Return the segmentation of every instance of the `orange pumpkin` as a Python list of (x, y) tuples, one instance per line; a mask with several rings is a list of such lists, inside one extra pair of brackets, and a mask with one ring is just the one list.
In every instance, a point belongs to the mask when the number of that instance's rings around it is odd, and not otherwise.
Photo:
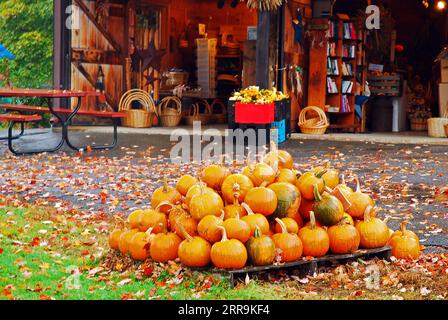
[(143, 210), (136, 210), (130, 214), (128, 218), (128, 222), (130, 226), (131, 229), (134, 229), (139, 228), (140, 219), (143, 212)]
[(119, 242), (119, 251), (123, 254), (125, 255), (129, 253), (129, 248), (131, 240), (134, 235), (140, 231), (137, 229), (132, 229), (130, 230), (125, 231), (120, 235)]
[(400, 225), (400, 230), (393, 232), (390, 238), (389, 243), (391, 243), (394, 237), (401, 236), (405, 236), (413, 238), (419, 243), (419, 239), (417, 235), (413, 232), (407, 229), (406, 226), (406, 224), (410, 221), (403, 221)]
[(360, 187), (360, 183), (358, 178), (356, 178), (357, 188), (356, 192), (350, 193), (347, 197), (351, 204), (350, 209), (349, 207), (347, 211), (353, 218), (362, 219), (366, 210), (369, 206), (373, 207), (376, 205), (375, 204), (372, 198), (368, 195), (362, 192)]
[(256, 215), (253, 211), (246, 203), (243, 203), (242, 205), (248, 213), (248, 215), (241, 218), (241, 219), (249, 225), (251, 229), (251, 236), (253, 236), (257, 227), (259, 227), (263, 235), (264, 234), (269, 234), (270, 230), (269, 222), (268, 221), (264, 215), (257, 213)]
[(345, 222), (353, 226), (355, 226), (355, 224), (354, 220), (348, 213), (344, 213), (343, 219), (341, 220), (345, 220)]
[(246, 195), (248, 191), (254, 187), (252, 180), (248, 177), (244, 175), (240, 174), (232, 174), (227, 177), (222, 184), (221, 189), (223, 198), (226, 203), (234, 203), (235, 195), (238, 195), (238, 201), (243, 202)]
[(332, 226), (328, 230), (328, 234), (330, 241), (330, 249), (332, 253), (337, 254), (346, 254), (353, 253), (358, 250), (360, 243), (360, 235), (357, 229), (352, 225), (348, 223), (344, 219), (337, 225)]
[(120, 217), (115, 215), (114, 219), (116, 220), (116, 224), (114, 230), (110, 233), (108, 241), (110, 247), (115, 250), (119, 250), (119, 241), (122, 234), (127, 230), (126, 227), (126, 221), (125, 221)]
[(230, 173), (229, 169), (223, 166), (213, 164), (207, 167), (202, 171), (201, 178), (202, 181), (207, 184), (207, 186), (217, 191), (220, 191), (223, 183), (226, 178), (230, 175)]
[(209, 215), (213, 215), (219, 217), (222, 213), (223, 208), (224, 210), (224, 204), (222, 199), (216, 192), (212, 191), (206, 190), (204, 186), (202, 186), (201, 193), (193, 197), (190, 202), (189, 209), (191, 215), (197, 221), (201, 221), (205, 217)]
[(329, 237), (326, 231), (322, 228), (316, 226), (316, 221), (315, 217), (314, 212), (310, 212), (310, 226), (303, 227), (299, 232), (299, 238), (301, 239), (303, 246), (303, 256), (320, 257), (324, 256), (328, 253), (330, 246), (330, 242)]
[(281, 224), (277, 221), (278, 217), (276, 220), (275, 230), (275, 233), (282, 233), (283, 231), (283, 226), (285, 226), (287, 233), (298, 234), (299, 230), (299, 226), (295, 220), (291, 218), (283, 218), (279, 220), (283, 223)]
[(275, 244), (272, 239), (268, 236), (262, 234), (259, 227), (256, 227), (254, 234), (248, 241), (246, 244), (246, 247), (250, 261), (255, 266), (264, 266), (273, 264), (276, 256), (276, 249)]
[(157, 262), (164, 262), (173, 261), (178, 258), (178, 250), (182, 240), (179, 236), (173, 233), (159, 233), (152, 239), (150, 249), (150, 255), (153, 260)]
[(360, 244), (360, 248), (371, 249), (384, 247), (387, 243), (389, 239), (389, 229), (386, 224), (381, 220), (377, 218), (371, 216), (372, 207), (368, 206), (365, 213), (364, 217), (364, 221), (359, 221), (356, 227), (360, 235), (361, 239)]
[(293, 169), (294, 163), (293, 158), (290, 153), (284, 150), (278, 150), (277, 146), (275, 142), (271, 142), (271, 150), (264, 158), (264, 162), (272, 166), (272, 167), (276, 166), (279, 169)]
[(226, 230), (228, 238), (231, 239), (235, 239), (241, 241), (242, 243), (246, 243), (249, 239), (251, 235), (251, 227), (237, 215), (235, 218), (231, 218), (227, 220), (224, 221), (223, 225)]
[(326, 168), (319, 167), (312, 170), (316, 173), (318, 173), (326, 169), (327, 172), (322, 176), (326, 186), (333, 189), (337, 187), (338, 186), (340, 181), (339, 176), (339, 171), (335, 169), (333, 169), (329, 167), (329, 163), (328, 162)]
[(150, 246), (152, 238), (155, 236), (152, 232), (151, 228), (146, 232), (138, 232), (131, 238), (129, 246), (129, 252), (131, 256), (134, 260), (144, 261), (150, 257)]
[(246, 196), (244, 202), (252, 208), (252, 210), (263, 215), (267, 216), (271, 215), (277, 210), (278, 200), (276, 193), (271, 189), (264, 187), (264, 183), (261, 187), (257, 187), (250, 190), (249, 191)]
[(111, 233), (109, 236), (109, 240), (108, 241), (109, 245), (112, 249), (117, 250), (119, 249), (119, 241), (121, 236), (125, 231), (121, 229), (115, 228)]
[(392, 248), (392, 255), (398, 259), (408, 259), (410, 258), (414, 260), (418, 259), (420, 255), (420, 246), (418, 237), (412, 232), (405, 229), (405, 223), (401, 223), (401, 231), (396, 232), (395, 235), (391, 239), (390, 244)]
[(298, 260), (302, 256), (303, 250), (303, 246), (301, 241), (296, 232), (292, 233), (288, 231), (287, 227), (284, 222), (286, 220), (277, 218), (276, 221), (278, 226), (280, 226), (281, 231), (273, 235), (272, 239), (274, 242), (276, 247), (280, 252), (281, 262), (293, 262)]
[(182, 225), (186, 231), (186, 232), (192, 236), (196, 236), (198, 233), (197, 231), (198, 225), (196, 221), (190, 214), (186, 213), (176, 219), (176, 222), (174, 226), (174, 232), (183, 239), (185, 239), (182, 232), (180, 228), (180, 225)]
[(177, 221), (182, 215), (189, 215), (189, 213), (181, 206), (183, 205), (177, 205), (179, 206), (174, 206), (172, 207), (168, 216), (170, 231), (174, 232)]
[(224, 213), (223, 211), (221, 217), (211, 216), (210, 215), (205, 217), (199, 222), (198, 227), (198, 232), (200, 236), (212, 244), (213, 244), (221, 240), (222, 236), (222, 231), (218, 228), (223, 225), (224, 220)]
[(205, 187), (206, 190), (212, 192), (214, 192), (214, 190), (206, 186), (206, 184), (202, 182), (198, 182), (198, 183), (192, 186), (188, 191), (186, 196), (185, 197), (185, 205), (189, 208), (191, 200), (194, 197), (201, 194), (202, 192), (203, 187)]
[(224, 209), (225, 217), (224, 215), (224, 220), (225, 220), (237, 217), (242, 217), (247, 215), (247, 213), (244, 208), (240, 205), (239, 200), (238, 201), (239, 197), (237, 193), (235, 196), (234, 203), (230, 205), (227, 205)]
[(178, 253), (181, 263), (188, 267), (192, 267), (196, 268), (205, 267), (209, 265), (211, 261), (211, 245), (207, 241), (200, 237), (193, 237), (189, 234), (186, 231), (180, 223), (179, 225), (180, 229), (184, 239), (185, 239), (179, 246)]
[(275, 182), (284, 182), (289, 183), (295, 185), (297, 184), (297, 173), (290, 169), (280, 169), (276, 178)]
[(185, 196), (190, 188), (194, 185), (198, 183), (198, 180), (194, 177), (190, 175), (183, 175), (179, 180), (176, 186), (177, 191), (182, 195)]
[[(174, 204), (179, 204), (182, 199), (182, 195), (174, 188), (168, 185), (167, 179), (165, 178), (163, 186), (155, 190), (152, 196), (151, 204), (153, 208), (157, 208), (161, 202), (168, 202)], [(165, 205), (160, 207), (160, 211), (167, 214), (171, 208), (169, 205)]]
[(227, 236), (226, 231), (224, 227), (220, 227), (223, 234), (221, 241), (216, 243), (212, 246), (211, 253), (211, 259), (213, 263), (217, 268), (226, 269), (239, 269), (243, 268), (246, 264), (248, 257), (247, 251), (243, 243), (238, 240), (234, 239), (229, 240)]
[(272, 167), (265, 163), (259, 163), (255, 165), (251, 164), (243, 170), (243, 175), (245, 175), (251, 179), (255, 187), (259, 187), (264, 183), (267, 185), (271, 184), (275, 181), (277, 174)]
[[(146, 232), (150, 228), (152, 228), (152, 232), (155, 234), (163, 232), (168, 226), (168, 221), (166, 215), (158, 210), (159, 209), (154, 210), (150, 209), (151, 210), (145, 210), (141, 213), (138, 226), (141, 232)], [(168, 208), (168, 205), (162, 205), (162, 207)]]
[(318, 185), (318, 190), (320, 194), (324, 191), (325, 185), (324, 181), (322, 177), (327, 171), (325, 170), (318, 173), (314, 172), (315, 171), (308, 172), (302, 175), (298, 180), (297, 185), (296, 185), (300, 192), (302, 197), (306, 199), (311, 201), (315, 200), (314, 185)]

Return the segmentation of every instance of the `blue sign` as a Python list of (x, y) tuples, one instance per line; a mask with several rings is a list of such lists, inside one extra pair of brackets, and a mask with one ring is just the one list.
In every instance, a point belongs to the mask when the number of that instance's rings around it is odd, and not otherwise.
[(14, 60), (15, 58), (14, 54), (13, 54), (9, 51), (1, 44), (0, 45), (0, 59), (4, 58), (2, 59)]

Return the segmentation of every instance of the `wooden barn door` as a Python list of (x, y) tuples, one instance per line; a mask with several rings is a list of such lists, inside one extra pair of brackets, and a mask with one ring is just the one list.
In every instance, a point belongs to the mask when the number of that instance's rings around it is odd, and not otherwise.
[[(72, 37), (71, 46), (72, 50), (71, 81), (71, 89), (76, 90), (95, 90), (95, 84), (100, 65), (102, 67), (105, 77), (105, 93), (108, 104), (117, 111), (120, 98), (123, 93), (123, 54), (125, 39), (125, 20), (126, 4), (112, 3), (109, 1), (103, 1), (73, 0), (73, 4), (79, 8), (79, 29), (72, 30)], [(85, 110), (93, 110), (97, 108), (96, 98), (84, 99), (82, 107)]]

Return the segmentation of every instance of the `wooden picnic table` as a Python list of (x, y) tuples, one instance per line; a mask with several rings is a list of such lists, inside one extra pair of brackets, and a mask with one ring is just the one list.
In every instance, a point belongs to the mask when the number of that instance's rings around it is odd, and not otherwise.
[[(14, 88), (0, 88), (0, 97), (35, 97), (47, 99), (47, 106), (43, 107), (7, 104), (1, 104), (0, 109), (21, 112), (50, 113), (56, 118), (62, 127), (62, 136), (60, 142), (56, 147), (43, 150), (23, 151), (19, 152), (13, 149), (11, 141), (23, 135), (25, 118), (21, 121), (10, 121), (10, 127), (8, 139), (11, 152), (18, 154), (30, 154), (46, 152), (54, 152), (60, 150), (65, 143), (73, 150), (85, 149), (87, 147), (76, 147), (70, 142), (69, 135), (69, 127), (73, 118), (77, 115), (86, 115), (94, 117), (111, 118), (114, 123), (114, 140), (112, 144), (100, 146), (99, 145), (91, 146), (91, 148), (96, 150), (111, 149), (116, 146), (118, 137), (117, 129), (119, 119), (124, 118), (126, 114), (118, 112), (85, 111), (80, 110), (82, 103), (82, 99), (86, 97), (100, 97), (104, 94), (94, 91), (74, 91), (68, 90), (46, 89)], [(77, 105), (72, 109), (55, 108), (52, 100), (63, 98), (77, 98)], [(12, 129), (16, 122), (21, 124), (22, 130), (19, 136), (13, 137), (11, 133)]]

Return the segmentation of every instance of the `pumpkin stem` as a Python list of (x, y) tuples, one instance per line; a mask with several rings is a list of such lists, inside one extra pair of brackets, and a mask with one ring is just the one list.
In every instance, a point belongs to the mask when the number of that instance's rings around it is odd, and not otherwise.
[(257, 226), (254, 233), (254, 238), (260, 238), (262, 235), (261, 231), (259, 227), (260, 226)]
[(310, 211), (310, 229), (314, 229), (312, 230), (316, 229), (316, 222), (315, 213), (312, 211)]
[(372, 213), (374, 208), (372, 206), (368, 206), (365, 211), (364, 216), (364, 221), (370, 221)]
[(179, 223), (176, 225), (178, 225), (180, 230), (182, 234), (185, 238), (186, 240), (190, 242), (194, 240), (194, 238), (187, 232), (182, 224), (183, 223)]
[(319, 178), (321, 178), (329, 171), (326, 169), (322, 171), (315, 174), (316, 177)]
[(225, 215), (225, 211), (223, 210), (221, 210), (221, 216), (218, 218), (223, 221), (224, 221)]
[(146, 236), (146, 239), (147, 241), (150, 237), (152, 233), (153, 229), (154, 228), (150, 228), (145, 232)]
[(242, 203), (241, 206), (245, 209), (248, 214), (249, 215), (253, 215), (255, 214), (251, 208), (246, 203)]
[(260, 188), (266, 188), (269, 183), (268, 181), (263, 181), (260, 186)]
[(358, 193), (362, 193), (361, 187), (360, 186), (360, 182), (358, 176), (355, 177), (356, 185), (356, 192)]
[(320, 192), (319, 194), (318, 186), (316, 183), (314, 186), (314, 192), (315, 200), (318, 202), (320, 202), (322, 199)]
[(405, 220), (406, 221), (402, 221), (400, 225), (400, 229), (403, 235), (405, 234), (406, 230), (406, 224), (409, 222)]
[(225, 228), (221, 226), (216, 227), (222, 231), (222, 237), (221, 242), (223, 242), (228, 241), (227, 232)]
[(239, 204), (240, 193), (236, 192), (235, 194), (234, 192), (234, 200), (233, 205), (234, 205), (238, 206)]
[(297, 179), (299, 179), (303, 174), (303, 173), (297, 170), (293, 170), (294, 174), (295, 174)]
[(168, 191), (168, 187), (169, 187), (168, 183), (168, 179), (166, 175), (163, 180), (163, 192), (167, 193)]
[(288, 234), (288, 232), (287, 228), (285, 224), (281, 219), (277, 218), (275, 219), (276, 221), (280, 226), (282, 230), (283, 235), (284, 234)]

